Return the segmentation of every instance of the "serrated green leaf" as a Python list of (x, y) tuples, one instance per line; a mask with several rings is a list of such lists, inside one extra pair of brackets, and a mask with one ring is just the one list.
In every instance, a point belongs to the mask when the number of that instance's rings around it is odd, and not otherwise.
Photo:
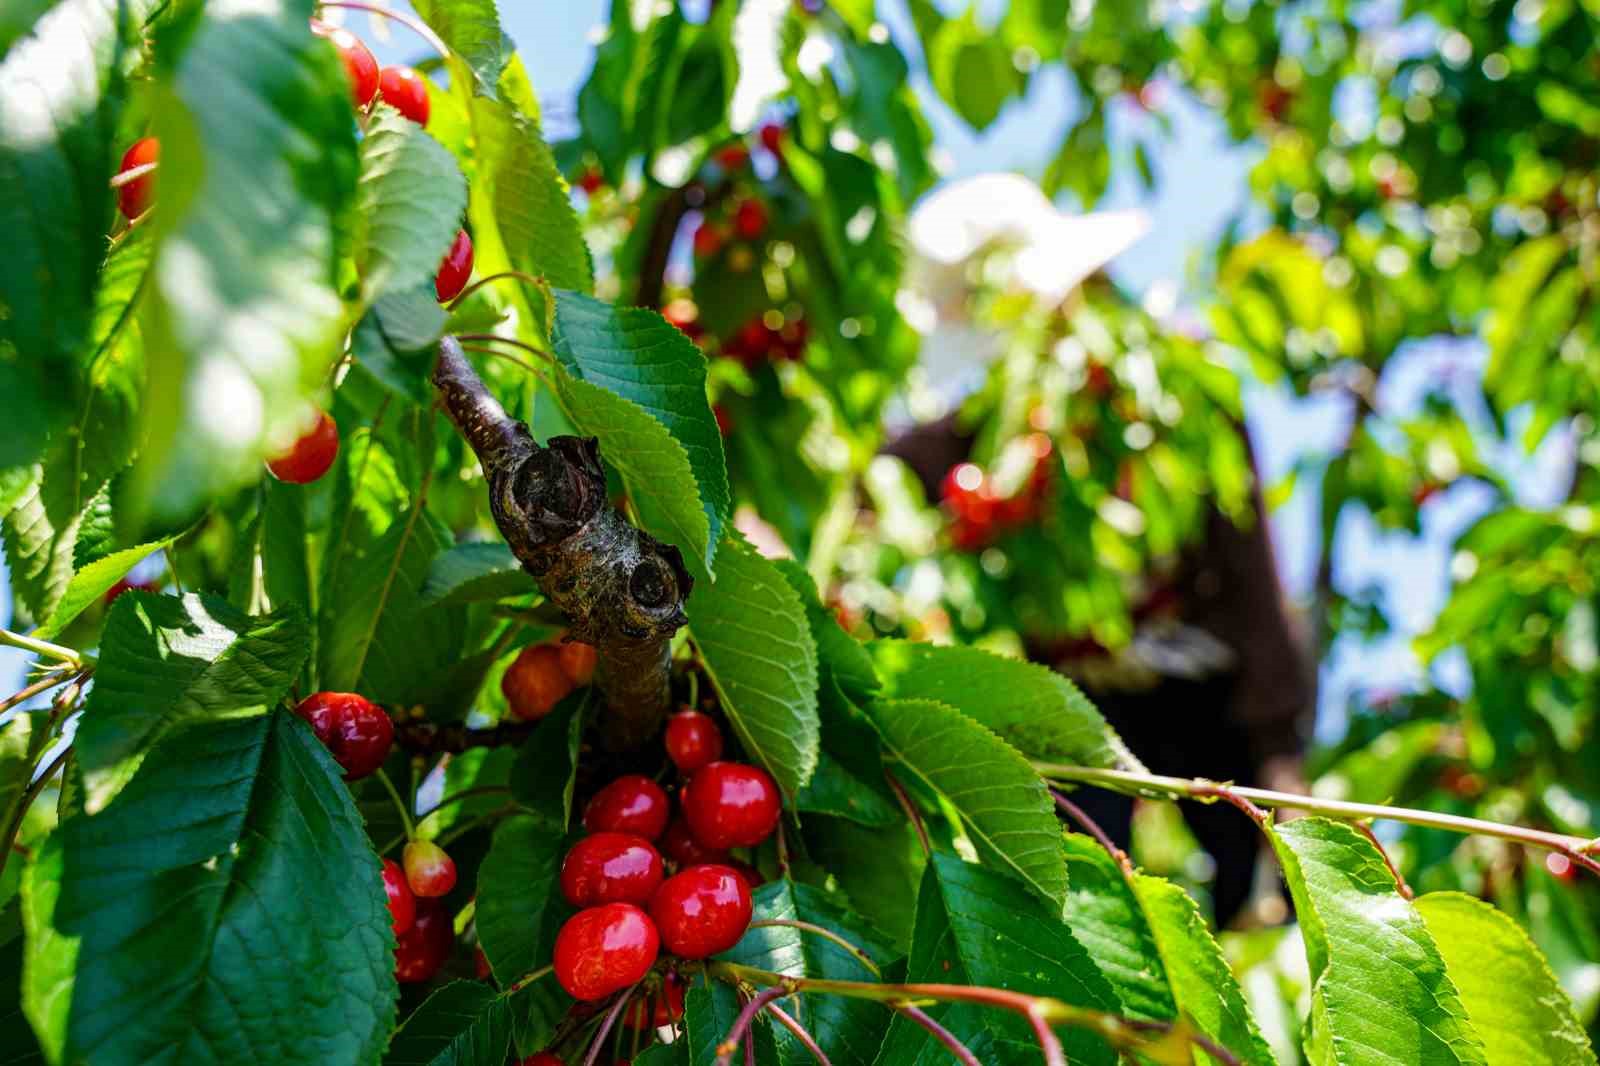
[(875, 641), (870, 647), (884, 682), (886, 696), (937, 700), (960, 710), (1030, 757), (1063, 760), (1090, 766), (1143, 769), (1092, 703), (1069, 679), (1044, 667), (1018, 659), (1010, 659), (973, 647), (936, 645), (899, 640)]
[(481, 947), (497, 980), (504, 986), (548, 962), (558, 919), (570, 913), (556, 883), (567, 842), (565, 832), (542, 819), (520, 814), (505, 819), (495, 831), (490, 850), (479, 871), (476, 922)]
[(109, 612), (101, 641), (101, 654), (74, 742), (87, 789), (86, 808), (95, 815), (125, 787), (153, 747), (175, 729), (198, 720), (258, 716), (270, 710), (287, 691), (308, 656), (310, 631), (301, 607), (293, 605), (267, 616), (249, 617), (219, 598), (194, 593), (178, 599), (135, 590), (120, 595)]
[(528, 984), (512, 996), (510, 1001), (514, 1039), (517, 1053), (524, 1056), (530, 1056), (548, 1045), (558, 1024), (566, 1018), (575, 1001), (560, 987), (555, 975), (551, 973)]
[(834, 614), (823, 605), (815, 583), (810, 574), (796, 560), (775, 560), (775, 565), (801, 598), (818, 651), (820, 667), (831, 673), (847, 694), (858, 699), (865, 699), (882, 687), (869, 649), (845, 631)]
[(653, 309), (616, 307), (577, 292), (557, 290), (555, 296), (552, 349), (570, 374), (633, 402), (665, 426), (687, 455), (708, 525), (707, 549), (703, 556), (707, 569), (731, 510), (731, 497), (721, 437), (706, 394), (707, 359), (697, 346)]
[[(733, 986), (720, 981), (709, 981), (702, 976), (693, 980), (685, 996), (684, 1031), (682, 1041), (687, 1046), (689, 1062), (711, 1064), (717, 1057), (716, 1048), (731, 1030), (741, 1008), (741, 1002)], [(769, 1021), (765, 1017), (757, 1016), (745, 1039), (755, 1039), (756, 1061), (761, 1064), (778, 1061)], [(735, 1061), (742, 1061), (739, 1055), (735, 1055)]]
[(507, 1001), (484, 982), (456, 980), (435, 991), (410, 1015), (396, 1032), (383, 1059), (384, 1066), (504, 1066), (511, 1040), (511, 1014)]
[(569, 825), (584, 721), (592, 690), (585, 688), (566, 697), (542, 720), (519, 750), (511, 771), (510, 784), (513, 796), (536, 817), (560, 833), (565, 833)]
[(0, 725), (0, 818), (6, 819), (1, 824), (8, 824), (14, 805), (27, 790), (34, 767), (32, 716), (22, 711)]
[(21, 885), (21, 905), (27, 945), (24, 957), (21, 1006), (48, 1062), (61, 1063), (67, 1038), (68, 1020), (79, 951), (79, 938), (61, 933), (55, 917), (62, 889), (63, 859), (62, 834), (58, 831), (50, 835), (27, 863)]
[(354, 256), (368, 302), (387, 294), (408, 292), (433, 279), (458, 230), (466, 207), (467, 185), (453, 156), (419, 126), (389, 106), (379, 105), (373, 113), (360, 146), (360, 174), (357, 199), (358, 223)]
[(785, 794), (791, 798), (811, 779), (820, 751), (820, 721), (818, 716), (816, 651), (800, 599), (776, 568), (742, 540), (727, 538), (719, 551), (719, 580), (697, 582), (687, 604), (691, 633), (724, 710), (748, 753), (770, 771)]
[(140, 562), (171, 544), (175, 537), (167, 537), (105, 556), (76, 571), (68, 583), (55, 609), (34, 635), (41, 639), (52, 640), (86, 609), (101, 599)]
[[(1052, 906), (1047, 906), (1015, 880), (937, 851), (928, 864), (917, 897), (916, 920), (907, 975), (909, 981), (981, 985), (1052, 997), (1074, 1005), (1116, 1013), (1117, 996)], [(964, 1042), (986, 1066), (1037, 1066), (1040, 1050), (1027, 1023), (1014, 1013), (968, 1004), (936, 1004), (923, 1008)], [(877, 1061), (880, 1066), (928, 1066), (949, 1061), (949, 1052), (923, 1029), (899, 1016), (891, 1024)], [(1058, 1029), (1070, 1062), (1110, 1066), (1118, 1057), (1101, 1039), (1082, 1030)]]
[(431, 563), (420, 594), (421, 602), (426, 606), (494, 600), (537, 592), (538, 585), (503, 542), (473, 542), (454, 546), (436, 556)]
[[(100, 815), (72, 817), (62, 825), (65, 864), (54, 927), (80, 940), (65, 1059), (115, 1066), (169, 1059), (201, 1064), (372, 1062), (382, 1050), (394, 1017), (393, 937), (380, 872), (336, 763), (306, 725), (286, 710), (251, 718), (201, 722), (174, 735), (151, 752), (137, 776)], [(338, 892), (307, 892), (310, 874)]]
[(0, 1034), (5, 1034), (5, 1042), (0, 1047), (0, 1063), (4, 1066), (46, 1066), (47, 1061), (26, 1019), (22, 1007), (23, 983), (23, 968), (26, 946), (22, 925), (17, 908), (0, 905)]
[(1432, 892), (1418, 898), (1414, 904), (1442, 956), (1475, 1031), (1483, 1039), (1489, 1063), (1522, 1063), (1531, 1066), (1593, 1066), (1597, 1057), (1572, 1004), (1536, 945), (1514, 920), (1488, 903), (1458, 892)]
[(390, 292), (378, 298), (357, 324), (351, 339), (352, 354), (358, 364), (403, 402), (414, 404), (431, 404), (433, 394), (430, 377), (437, 354), (437, 343), (447, 330), (448, 314), (438, 302), (433, 284), (429, 282), (407, 290)]
[(1062, 832), (1047, 788), (1022, 755), (982, 725), (952, 707), (932, 700), (877, 700), (866, 708), (882, 737), (888, 755), (946, 801), (958, 813), (968, 834), (1005, 868), (1059, 907), (1064, 901), (1068, 880), (1060, 844)]
[(820, 755), (816, 769), (811, 779), (796, 796), (795, 809), (804, 813), (828, 815), (848, 819), (865, 826), (886, 826), (904, 817), (903, 812), (876, 789), (867, 785), (824, 750)]
[(1096, 841), (1080, 835), (1067, 834), (1063, 842), (1069, 880), (1065, 921), (1111, 983), (1128, 1017), (1165, 1022), (1176, 1017), (1176, 1009), (1157, 947), (1132, 892), (1114, 860)]
[(845, 819), (811, 815), (801, 821), (808, 853), (829, 872), (857, 911), (866, 917), (902, 951), (910, 942), (914, 913), (904, 903), (914, 897), (923, 872), (925, 855), (910, 823), (903, 818), (883, 827), (867, 827)]
[(453, 52), (465, 61), (476, 78), (478, 91), (491, 95), (512, 52), (511, 45), (502, 32), (494, 0), (415, 0), (412, 6)]
[(1309, 816), (1275, 828), (1271, 838), (1289, 885), (1300, 921), (1312, 982), (1312, 1009), (1304, 1050), (1314, 1066), (1337, 1063), (1341, 1066), (1452, 1066), (1459, 1063), (1486, 1063), (1484, 1049), (1435, 944), (1412, 903), (1398, 893), (1393, 875), (1375, 846), (1350, 825)]

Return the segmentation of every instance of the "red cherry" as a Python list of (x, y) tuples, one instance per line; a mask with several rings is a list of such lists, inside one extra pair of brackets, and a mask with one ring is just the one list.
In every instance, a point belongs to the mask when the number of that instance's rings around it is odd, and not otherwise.
[(403, 862), (407, 881), (412, 891), (417, 897), (426, 898), (440, 897), (449, 893), (456, 883), (457, 874), (454, 862), (442, 848), (430, 841), (422, 840), (413, 840), (406, 845), (403, 851)]
[(339, 450), (339, 437), (337, 423), (325, 412), (318, 412), (318, 418), (311, 428), (294, 442), (287, 450), (267, 460), (266, 465), (270, 473), (280, 481), (293, 484), (305, 484), (318, 480), (331, 468)]
[(313, 19), (310, 24), (313, 33), (329, 40), (337, 50), (344, 64), (351, 86), (353, 103), (358, 108), (365, 108), (378, 92), (379, 78), (379, 66), (372, 54), (362, 41), (351, 32)]
[(664, 976), (662, 989), (657, 994), (637, 997), (624, 1012), (622, 1020), (627, 1027), (638, 1030), (661, 1028), (679, 1021), (684, 1014), (685, 982), (674, 973), (668, 973)]
[(668, 718), (665, 733), (665, 744), (668, 755), (681, 773), (689, 774), (720, 758), (723, 750), (723, 737), (715, 721), (705, 714), (692, 710), (685, 710)]
[(716, 162), (725, 170), (732, 171), (742, 169), (749, 161), (749, 151), (743, 143), (733, 142), (717, 150), (714, 155)]
[(753, 239), (760, 237), (766, 230), (769, 218), (768, 211), (761, 201), (752, 198), (740, 201), (735, 210), (733, 224), (737, 233), (744, 238)]
[(748, 889), (753, 892), (755, 888), (765, 883), (766, 880), (756, 867), (748, 863), (731, 858), (720, 864), (732, 870), (744, 880)]
[(992, 524), (958, 516), (951, 524), (949, 528), (951, 543), (956, 550), (966, 552), (977, 552), (991, 545), (996, 537)]
[(661, 840), (661, 852), (681, 867), (709, 864), (726, 864), (729, 858), (726, 850), (710, 848), (696, 840), (681, 815), (672, 819)]
[(592, 680), (597, 663), (597, 650), (591, 645), (576, 641), (567, 641), (558, 645), (559, 663), (564, 674), (576, 685), (587, 685)]
[(382, 862), (382, 878), (387, 897), (387, 903), (391, 916), (393, 932), (397, 935), (402, 934), (414, 924), (416, 906), (414, 896), (407, 882), (401, 867), (392, 860), (385, 858)]
[(103, 601), (108, 605), (113, 602), (124, 593), (132, 590), (151, 591), (159, 591), (159, 585), (154, 582), (140, 582), (123, 579), (118, 581), (104, 594)]
[(758, 767), (734, 762), (713, 762), (695, 773), (683, 791), (681, 800), (686, 820), (695, 838), (707, 846), (721, 848), (758, 845), (774, 831), (780, 818), (780, 799), (777, 787), (770, 775)]
[(558, 982), (575, 999), (592, 1002), (636, 983), (647, 973), (657, 958), (660, 942), (656, 927), (643, 910), (631, 903), (607, 903), (580, 911), (566, 922), (558, 932), (553, 951), (553, 966)]
[(422, 901), (417, 904), (415, 921), (407, 931), (397, 937), (396, 962), (396, 979), (401, 982), (410, 983), (426, 981), (435, 974), (449, 957), (454, 944), (453, 918), (446, 908), (434, 901)]
[(670, 810), (666, 794), (653, 780), (636, 774), (619, 777), (603, 788), (590, 800), (584, 814), (584, 824), (589, 833), (607, 832), (630, 833), (652, 842), (661, 835), (668, 821)]
[(587, 194), (592, 196), (605, 185), (604, 175), (596, 168), (590, 167), (585, 169), (578, 179), (578, 185)]
[[(125, 217), (132, 219), (142, 215), (150, 206), (154, 198), (157, 171), (153, 170), (119, 185), (116, 191), (119, 208)], [(138, 167), (159, 162), (160, 148), (159, 139), (152, 137), (146, 137), (135, 141), (127, 150), (122, 158), (119, 175)]]
[(556, 647), (547, 644), (525, 647), (502, 676), (501, 689), (513, 713), (524, 721), (537, 721), (549, 713), (575, 686), (562, 668), (560, 653)]
[(752, 916), (751, 889), (742, 875), (726, 866), (704, 865), (689, 868), (664, 882), (651, 901), (650, 912), (664, 945), (670, 953), (686, 959), (704, 958), (731, 949), (744, 935)]
[(712, 258), (720, 251), (725, 241), (725, 233), (719, 225), (706, 220), (700, 223), (693, 234), (692, 242), (694, 255), (701, 258)]
[(770, 122), (763, 125), (759, 131), (759, 138), (762, 145), (768, 152), (776, 156), (781, 156), (786, 133), (784, 126), (780, 123)]
[(426, 127), (430, 114), (430, 102), (424, 78), (409, 66), (383, 67), (379, 75), (379, 93), (383, 101), (398, 110), (403, 116), (421, 126)]
[(544, 1051), (519, 1060), (518, 1066), (565, 1066), (562, 1059), (550, 1052)]
[(725, 437), (730, 433), (733, 427), (733, 422), (731, 417), (722, 405), (713, 405), (713, 415), (721, 435)]
[(473, 955), (474, 959), (474, 970), (476, 978), (481, 981), (489, 981), (492, 976), (492, 969), (488, 960), (480, 945), (474, 947)]
[(563, 895), (571, 905), (581, 908), (616, 902), (646, 904), (662, 882), (663, 868), (660, 855), (649, 842), (632, 834), (613, 832), (598, 832), (579, 840), (567, 854), (560, 871), (560, 883)]
[(388, 756), (393, 741), (393, 722), (382, 709), (358, 694), (325, 691), (312, 694), (295, 707), (296, 713), (311, 725), (315, 733), (345, 772), (345, 780), (354, 781), (368, 776), (380, 767)]
[(452, 244), (441, 261), (436, 278), (436, 294), (439, 302), (446, 302), (456, 297), (465, 286), (472, 272), (474, 256), (473, 243), (465, 229), (459, 230)]

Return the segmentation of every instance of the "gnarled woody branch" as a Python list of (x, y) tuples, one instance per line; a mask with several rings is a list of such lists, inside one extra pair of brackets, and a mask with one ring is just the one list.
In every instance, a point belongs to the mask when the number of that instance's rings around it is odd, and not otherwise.
[(442, 339), (433, 381), (453, 422), (476, 454), (488, 479), (491, 511), (500, 532), (518, 559), (570, 622), (569, 637), (594, 645), (598, 653), (596, 681), (607, 703), (601, 727), (606, 745), (620, 749), (638, 746), (655, 735), (669, 702), (669, 647), (672, 634), (687, 621), (683, 606), (693, 584), (679, 551), (635, 527), (609, 503), (597, 439), (557, 436), (541, 447), (524, 424), (508, 416), (467, 361), (456, 338)]

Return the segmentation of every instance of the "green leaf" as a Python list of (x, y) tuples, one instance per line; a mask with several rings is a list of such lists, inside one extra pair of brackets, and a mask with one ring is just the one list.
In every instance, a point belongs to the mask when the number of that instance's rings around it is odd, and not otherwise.
[(347, 329), (338, 289), (338, 235), (355, 200), (358, 163), (346, 76), (332, 46), (306, 31), (310, 4), (288, 0), (212, 0), (193, 27), (168, 83), (159, 86), (151, 107), (162, 148), (160, 197), (156, 219), (160, 245), (153, 271), (151, 322), (162, 330), (162, 344), (151, 343), (150, 448), (141, 461), (141, 485), (158, 514), (183, 513), (216, 494), (258, 477), (260, 457), (276, 443), (292, 439), (303, 426), (309, 395), (326, 381)]
[(818, 716), (816, 651), (800, 599), (776, 567), (741, 540), (727, 537), (721, 547), (719, 580), (697, 582), (687, 604), (691, 633), (724, 709), (748, 753), (768, 769), (786, 795), (792, 798), (810, 779), (820, 755), (820, 721)]
[[(685, 997), (685, 1009), (683, 1042), (688, 1048), (688, 1062), (696, 1064), (712, 1064), (717, 1057), (716, 1048), (731, 1030), (741, 1008), (740, 999), (732, 986), (720, 981), (710, 981), (703, 976), (693, 979)], [(756, 1063), (769, 1063), (777, 1060), (770, 1024), (766, 1018), (757, 1016), (746, 1037), (756, 1040)], [(742, 1061), (741, 1054), (735, 1054), (735, 1061)]]
[(100, 600), (137, 565), (152, 554), (169, 546), (176, 537), (172, 536), (106, 555), (74, 572), (51, 616), (38, 628), (34, 635), (44, 640), (53, 640), (88, 607)]
[(566, 1018), (575, 1001), (561, 987), (552, 972), (526, 985), (511, 997), (512, 1026), (517, 1053), (528, 1056), (548, 1046), (559, 1023)]
[(862, 643), (846, 632), (832, 612), (823, 605), (814, 580), (796, 560), (775, 560), (775, 566), (801, 598), (818, 652), (820, 666), (831, 673), (846, 693), (855, 698), (865, 698), (882, 687), (871, 655)]
[(883, 827), (867, 827), (846, 819), (810, 815), (801, 821), (808, 853), (831, 874), (852, 905), (902, 950), (910, 943), (914, 915), (904, 902), (913, 898), (921, 879), (925, 857), (911, 824), (903, 817)]
[[(372, 1062), (385, 1044), (394, 1016), (393, 935), (378, 866), (337, 765), (303, 722), (282, 709), (271, 715), (194, 724), (155, 748), (129, 786), (100, 815), (73, 817), (63, 824), (65, 867), (54, 925), (80, 940), (65, 1059), (115, 1066), (165, 1060), (204, 1064)], [(308, 877), (339, 891), (308, 891)]]
[(1069, 879), (1065, 921), (1110, 982), (1122, 1004), (1123, 1014), (1137, 1019), (1167, 1021), (1176, 1018), (1176, 1009), (1159, 952), (1131, 889), (1111, 856), (1095, 840), (1076, 834), (1067, 834), (1063, 842)]
[(135, 590), (120, 596), (110, 609), (101, 642), (101, 655), (74, 742), (87, 789), (86, 810), (95, 815), (125, 787), (153, 747), (175, 729), (194, 721), (255, 716), (268, 712), (284, 695), (307, 658), (310, 632), (300, 607), (293, 605), (267, 616), (249, 617), (219, 598), (194, 593), (178, 599)]
[(504, 986), (548, 962), (557, 921), (569, 913), (556, 882), (566, 846), (566, 832), (530, 815), (516, 815), (505, 819), (495, 831), (490, 850), (479, 870), (476, 918), (479, 943), (497, 980)]
[(1384, 858), (1367, 838), (1349, 825), (1309, 816), (1275, 828), (1271, 836), (1299, 916), (1313, 986), (1306, 1052), (1314, 1066), (1336, 1062), (1341, 1066), (1429, 1066), (1486, 1062), (1484, 1050), (1436, 946), (1412, 903), (1400, 896)]
[(964, 17), (943, 22), (927, 44), (929, 74), (935, 88), (943, 99), (976, 130), (986, 129), (998, 116), (1002, 107), (1022, 86), (1021, 76), (1013, 62), (1010, 48), (1004, 40), (979, 25), (970, 9)]
[[(930, 860), (917, 896), (916, 921), (907, 976), (908, 981), (965, 984), (1005, 988), (1027, 994), (1051, 996), (1073, 1005), (1115, 1013), (1118, 1009), (1117, 997), (1086, 951), (1056, 913), (1012, 879), (938, 851)], [(1036, 1066), (1041, 1054), (1028, 1024), (1015, 1013), (971, 1004), (936, 1004), (923, 1008), (965, 1043), (986, 1066)], [(877, 1062), (881, 1066), (928, 1066), (949, 1061), (949, 1052), (921, 1028), (899, 1016), (893, 1019)], [(1059, 1029), (1069, 1062), (1110, 1066), (1118, 1058), (1100, 1038), (1082, 1030)]]
[(60, 932), (56, 916), (62, 888), (63, 856), (62, 832), (52, 833), (28, 862), (21, 885), (22, 915), (26, 936), (21, 1005), (47, 1061), (61, 1063), (67, 1039), (68, 1021), (79, 952), (79, 938)]
[(1488, 1062), (1592, 1066), (1597, 1059), (1573, 1005), (1536, 945), (1514, 920), (1489, 904), (1460, 892), (1433, 892), (1416, 899), (1415, 906), (1446, 964), (1474, 1029), (1484, 1042)]
[(360, 145), (360, 173), (357, 202), (358, 232), (354, 256), (366, 299), (413, 289), (433, 279), (460, 226), (466, 206), (467, 185), (453, 156), (416, 124), (389, 106), (376, 107)]
[(454, 52), (466, 62), (477, 79), (479, 91), (492, 95), (511, 52), (510, 43), (501, 30), (494, 0), (416, 0), (412, 6), (422, 18)]
[(435, 289), (431, 281), (417, 287), (380, 296), (359, 321), (352, 335), (352, 353), (357, 363), (402, 401), (411, 404), (430, 404), (433, 398), (430, 376), (437, 357), (437, 343), (447, 330), (448, 315), (437, 300)]
[(504, 542), (474, 542), (454, 546), (436, 556), (431, 563), (420, 593), (420, 599), (424, 606), (494, 600), (537, 592), (538, 586)]
[(456, 980), (435, 991), (410, 1015), (395, 1034), (383, 1059), (384, 1066), (504, 1066), (511, 1040), (511, 1014), (507, 1001), (490, 986), (480, 981)]
[(26, 947), (21, 921), (16, 908), (0, 906), (0, 1032), (6, 1035), (5, 1045), (0, 1048), (0, 1063), (4, 1066), (45, 1066), (46, 1062), (39, 1044), (29, 1026), (22, 1008), (23, 982), (23, 969)]
[(633, 402), (667, 428), (688, 457), (708, 526), (707, 547), (702, 554), (708, 571), (722, 529), (731, 514), (731, 497), (721, 437), (706, 394), (707, 359), (697, 346), (653, 309), (616, 307), (576, 292), (556, 291), (552, 344), (557, 356), (570, 374)]
[[(732, 961), (793, 976), (870, 982), (880, 979), (856, 957), (829, 939), (787, 925), (748, 930), (737, 946), (723, 956)], [(784, 1007), (813, 1033), (833, 1063), (871, 1066), (887, 1026), (889, 1014), (878, 1002), (823, 995), (799, 997)], [(860, 917), (845, 910), (818, 888), (781, 879), (761, 886), (755, 893), (754, 919), (804, 921), (830, 930), (861, 949), (881, 968), (897, 956), (892, 945), (868, 927)], [(781, 1028), (774, 1031), (780, 1054), (793, 1061), (803, 1061), (809, 1055), (789, 1030)]]
[(943, 646), (899, 640), (875, 641), (870, 647), (884, 681), (885, 694), (897, 698), (936, 700), (956, 708), (994, 732), (1029, 757), (1067, 761), (1097, 767), (1143, 769), (1140, 764), (1086, 696), (1068, 678), (1039, 665), (966, 646)]
[(511, 772), (510, 785), (514, 798), (535, 816), (561, 833), (566, 833), (570, 819), (585, 714), (592, 690), (585, 688), (566, 697), (536, 726), (532, 734), (519, 750)]
[(966, 830), (987, 854), (1058, 906), (1064, 903), (1068, 877), (1060, 843), (1062, 834), (1047, 787), (1024, 758), (991, 731), (952, 707), (930, 700), (877, 700), (867, 708), (882, 737), (887, 753), (958, 812)]
[(903, 818), (903, 812), (873, 787), (869, 787), (825, 750), (820, 755), (816, 769), (811, 779), (796, 797), (795, 808), (804, 813), (828, 815), (848, 819), (865, 826), (885, 826)]

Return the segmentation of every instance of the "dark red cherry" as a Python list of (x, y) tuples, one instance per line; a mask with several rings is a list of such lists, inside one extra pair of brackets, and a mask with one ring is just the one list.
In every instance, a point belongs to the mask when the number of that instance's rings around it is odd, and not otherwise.
[(752, 198), (743, 200), (736, 206), (733, 222), (734, 228), (740, 236), (749, 239), (759, 238), (765, 231), (769, 220), (768, 210), (761, 201)]
[(749, 151), (743, 143), (733, 142), (718, 149), (714, 154), (715, 161), (724, 169), (731, 171), (742, 169), (749, 161)]
[(721, 848), (757, 846), (774, 831), (780, 816), (780, 796), (776, 785), (770, 775), (758, 767), (732, 762), (713, 762), (695, 773), (682, 792), (681, 801), (686, 821), (695, 838), (708, 847)]
[(672, 819), (661, 840), (661, 853), (682, 867), (722, 863), (728, 859), (727, 850), (710, 848), (695, 839), (682, 815)]
[(621, 776), (601, 789), (590, 801), (584, 813), (584, 824), (589, 833), (604, 832), (632, 833), (649, 841), (657, 839), (666, 827), (670, 811), (668, 800), (662, 789), (652, 779), (636, 774)]
[(559, 651), (554, 645), (525, 646), (502, 676), (501, 689), (513, 714), (526, 721), (536, 721), (547, 715), (575, 686), (563, 668)]
[(786, 133), (782, 124), (775, 122), (768, 122), (761, 127), (758, 134), (760, 142), (766, 150), (776, 156), (781, 156)]
[(280, 481), (295, 484), (304, 484), (319, 480), (331, 467), (339, 450), (339, 437), (337, 424), (327, 413), (319, 411), (316, 422), (284, 452), (268, 460), (266, 464), (270, 473)]
[(415, 899), (401, 867), (386, 857), (382, 862), (382, 878), (387, 898), (387, 904), (391, 915), (393, 932), (397, 935), (402, 934), (413, 925), (415, 918)]
[(349, 31), (312, 19), (310, 25), (314, 33), (329, 40), (337, 50), (344, 64), (351, 86), (353, 104), (358, 108), (365, 108), (377, 94), (379, 81), (379, 69), (376, 59), (362, 41)]
[(400, 982), (409, 983), (426, 981), (436, 974), (450, 955), (454, 942), (453, 917), (445, 907), (435, 900), (418, 901), (415, 919), (411, 927), (397, 938), (396, 961), (396, 977)]
[(598, 656), (597, 651), (592, 645), (577, 641), (565, 641), (558, 645), (559, 659), (562, 670), (575, 686), (587, 685), (591, 682), (597, 665)]
[(664, 977), (661, 989), (649, 995), (636, 997), (625, 1011), (622, 1020), (627, 1027), (638, 1030), (661, 1028), (681, 1020), (684, 1012), (685, 982), (677, 974), (668, 972)]
[(656, 927), (644, 910), (630, 903), (610, 903), (580, 911), (567, 921), (558, 932), (553, 951), (553, 966), (558, 981), (572, 998), (584, 1001), (597, 1000), (636, 983), (647, 973), (657, 958), (660, 942)]
[(752, 912), (750, 887), (742, 875), (727, 866), (704, 865), (689, 868), (666, 880), (651, 901), (650, 912), (665, 948), (671, 954), (688, 959), (701, 959), (730, 949), (740, 940), (750, 923)]
[(439, 302), (446, 302), (456, 297), (466, 285), (472, 272), (474, 256), (473, 244), (469, 235), (463, 228), (457, 235), (441, 262), (436, 277), (436, 294)]
[[(153, 202), (156, 183), (156, 171), (152, 170), (122, 184), (116, 190), (119, 209), (125, 217), (131, 220), (143, 214)], [(134, 142), (127, 150), (122, 158), (119, 174), (150, 164), (158, 164), (160, 155), (160, 145), (157, 138), (145, 137)]]
[(381, 766), (388, 756), (393, 741), (393, 723), (381, 708), (355, 693), (323, 691), (312, 694), (296, 706), (296, 713), (307, 721), (344, 771), (346, 780), (359, 780), (371, 774)]
[(543, 1051), (519, 1060), (518, 1066), (565, 1066), (562, 1059), (549, 1051)]
[(563, 894), (569, 903), (580, 908), (615, 902), (646, 904), (663, 881), (663, 867), (660, 855), (648, 841), (632, 834), (612, 832), (597, 832), (577, 842), (566, 856), (560, 871), (560, 883)]
[(426, 127), (430, 113), (430, 104), (425, 79), (409, 66), (383, 67), (379, 74), (379, 94), (382, 100), (400, 112), (403, 116), (421, 126)]
[(721, 226), (708, 220), (703, 220), (695, 230), (692, 239), (693, 250), (695, 255), (702, 258), (712, 258), (721, 250), (726, 236)]
[(665, 746), (669, 756), (681, 773), (690, 774), (719, 759), (723, 750), (723, 737), (715, 721), (707, 715), (693, 710), (685, 710), (669, 717), (665, 731)]
[(448, 894), (456, 883), (457, 874), (454, 862), (443, 849), (431, 841), (414, 840), (406, 844), (403, 853), (403, 861), (407, 882), (415, 896), (422, 898), (440, 897)]

